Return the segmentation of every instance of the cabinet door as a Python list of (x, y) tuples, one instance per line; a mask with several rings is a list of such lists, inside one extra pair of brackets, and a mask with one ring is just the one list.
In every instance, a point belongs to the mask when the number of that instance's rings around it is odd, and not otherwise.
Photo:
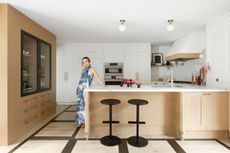
[(150, 83), (151, 79), (151, 61), (150, 48), (146, 46), (127, 46), (125, 49), (125, 54), (124, 73), (124, 78), (130, 79), (129, 78), (133, 79), (138, 80), (143, 83), (148, 84)]
[(78, 72), (78, 63), (80, 63), (80, 61), (77, 61), (75, 48), (71, 46), (67, 47), (60, 47), (57, 51), (57, 101), (64, 102), (72, 102), (76, 101), (76, 95), (77, 81), (79, 78), (79, 76), (77, 76)]
[(184, 116), (185, 122), (185, 130), (204, 130), (206, 127), (206, 122), (205, 104), (203, 101), (202, 93), (185, 93), (184, 96), (184, 106), (185, 118)]
[(40, 90), (47, 90), (51, 88), (51, 45), (42, 41), (41, 40), (39, 47), (39, 52), (40, 56), (39, 63), (39, 85), (38, 85)]
[(207, 119), (207, 130), (228, 130), (228, 94), (226, 93), (209, 93), (203, 96), (206, 98), (204, 98), (206, 105), (207, 115), (206, 113)]
[(124, 47), (122, 46), (114, 46), (110, 45), (112, 46), (105, 46), (104, 49), (104, 61), (107, 62), (112, 62), (110, 63), (117, 62), (124, 62)]
[(38, 56), (37, 49), (38, 43), (37, 39), (33, 36), (25, 32), (22, 32), (21, 37), (22, 41), (21, 52), (21, 93), (22, 96), (28, 95), (37, 92), (38, 88), (37, 83), (37, 54)]
[(212, 69), (208, 82), (209, 81), (212, 83), (230, 83), (230, 64), (229, 59), (230, 55), (229, 51), (230, 47), (230, 16), (228, 17), (223, 19), (211, 25), (209, 25), (208, 24), (206, 33), (207, 35), (207, 61), (210, 65)]

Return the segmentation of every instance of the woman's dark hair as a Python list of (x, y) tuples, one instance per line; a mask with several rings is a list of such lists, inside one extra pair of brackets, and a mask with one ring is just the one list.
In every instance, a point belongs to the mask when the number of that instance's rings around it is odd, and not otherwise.
[(90, 64), (90, 58), (88, 57), (83, 57), (82, 60), (87, 59), (89, 62)]

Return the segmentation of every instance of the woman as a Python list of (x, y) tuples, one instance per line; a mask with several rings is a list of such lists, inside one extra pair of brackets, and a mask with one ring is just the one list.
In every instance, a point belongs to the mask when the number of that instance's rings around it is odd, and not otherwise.
[(80, 78), (78, 87), (76, 92), (77, 96), (77, 102), (76, 117), (76, 121), (78, 125), (81, 125), (85, 123), (85, 100), (84, 89), (90, 86), (92, 82), (94, 77), (95, 77), (102, 86), (104, 86), (104, 84), (103, 82), (97, 73), (96, 70), (91, 67), (90, 63), (90, 59), (87, 57), (83, 57), (82, 60), (82, 65), (84, 69), (82, 71), (81, 76)]

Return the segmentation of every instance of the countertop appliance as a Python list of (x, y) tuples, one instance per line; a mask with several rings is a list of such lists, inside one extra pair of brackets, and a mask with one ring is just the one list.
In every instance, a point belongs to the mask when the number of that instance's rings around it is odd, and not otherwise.
[(104, 77), (105, 85), (120, 85), (123, 80), (123, 63), (104, 63)]

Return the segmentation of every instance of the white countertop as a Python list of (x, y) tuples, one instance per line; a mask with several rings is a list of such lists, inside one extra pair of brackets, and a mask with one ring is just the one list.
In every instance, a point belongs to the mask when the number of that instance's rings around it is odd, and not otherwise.
[(131, 87), (127, 87), (125, 84), (123, 87), (121, 87), (117, 85), (112, 85), (103, 87), (101, 86), (92, 86), (86, 89), (85, 88), (85, 92), (222, 92), (229, 91), (229, 89), (223, 87), (205, 86), (190, 85), (182, 84), (174, 84), (174, 86), (173, 87), (169, 86), (164, 86), (158, 87), (151, 85), (142, 85), (141, 88), (137, 88), (136, 84)]

